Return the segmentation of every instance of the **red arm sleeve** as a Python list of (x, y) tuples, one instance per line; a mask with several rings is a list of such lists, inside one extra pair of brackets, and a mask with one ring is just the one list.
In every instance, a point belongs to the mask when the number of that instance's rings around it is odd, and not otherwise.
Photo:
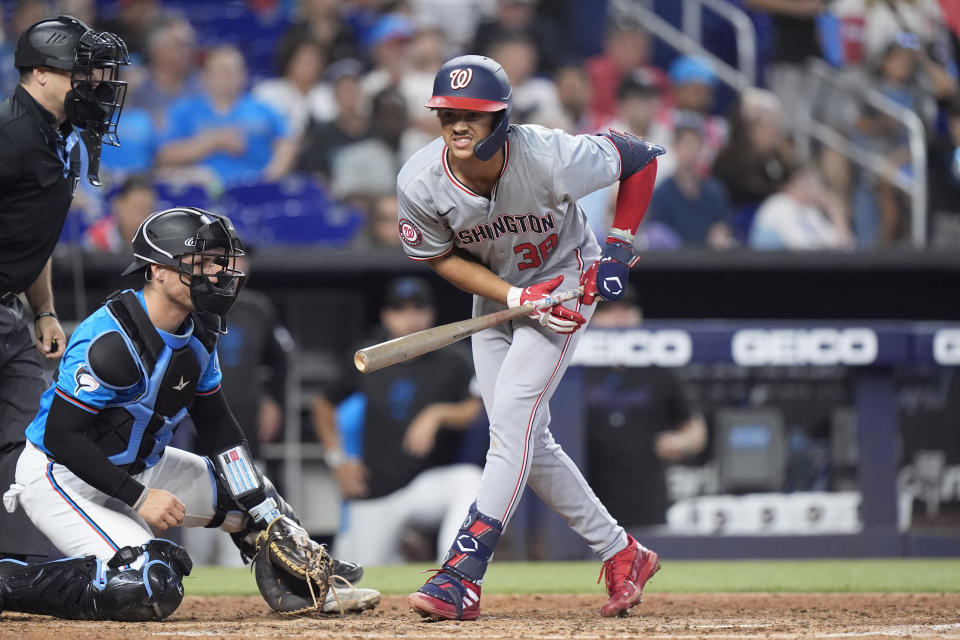
[[(631, 175), (622, 181), (618, 193), (610, 237), (620, 241), (628, 240), (635, 234), (645, 214), (651, 200), (657, 172), (657, 161), (655, 157), (638, 172)], [(617, 237), (616, 230), (621, 230), (629, 234), (628, 238)]]

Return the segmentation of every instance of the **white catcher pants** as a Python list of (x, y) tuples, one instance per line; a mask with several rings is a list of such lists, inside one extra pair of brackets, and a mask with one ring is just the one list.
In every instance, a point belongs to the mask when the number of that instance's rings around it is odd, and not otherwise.
[[(144, 520), (128, 505), (99, 491), (79, 478), (63, 465), (51, 462), (43, 452), (28, 441), (17, 465), (15, 482), (22, 487), (18, 500), (35, 526), (67, 557), (93, 555), (104, 561), (109, 560), (121, 547), (142, 545), (156, 536)], [(205, 457), (168, 446), (159, 462), (151, 468), (132, 476), (146, 487), (163, 489), (173, 494), (185, 505), (186, 513), (182, 526), (205, 526), (214, 515), (215, 482), (212, 468)]]

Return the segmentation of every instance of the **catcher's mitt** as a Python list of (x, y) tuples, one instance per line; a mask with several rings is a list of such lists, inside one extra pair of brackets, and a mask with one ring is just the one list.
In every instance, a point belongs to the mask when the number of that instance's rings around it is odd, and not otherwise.
[(311, 540), (304, 530), (287, 517), (282, 517), (275, 520), (263, 531), (258, 534), (256, 542), (257, 551), (254, 566), (257, 584), (262, 596), (271, 608), (283, 614), (298, 614), (321, 610), (331, 583), (333, 572), (332, 558), (323, 546)]

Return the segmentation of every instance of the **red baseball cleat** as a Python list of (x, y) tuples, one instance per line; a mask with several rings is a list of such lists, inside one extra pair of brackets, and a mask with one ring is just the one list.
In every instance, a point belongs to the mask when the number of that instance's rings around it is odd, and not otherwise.
[(481, 586), (465, 580), (445, 571), (441, 570), (416, 592), (408, 596), (408, 603), (414, 611), (426, 618), (437, 620), (475, 620), (480, 614), (480, 604)]
[(628, 545), (622, 550), (603, 564), (600, 575), (601, 579), (606, 573), (606, 586), (609, 599), (601, 610), (602, 617), (625, 616), (628, 609), (640, 603), (643, 589), (646, 583), (660, 568), (657, 554), (639, 544), (633, 537), (628, 534)]

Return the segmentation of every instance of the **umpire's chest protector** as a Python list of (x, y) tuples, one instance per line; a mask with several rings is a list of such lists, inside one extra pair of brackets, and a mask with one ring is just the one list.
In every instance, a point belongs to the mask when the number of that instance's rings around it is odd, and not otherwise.
[[(115, 465), (135, 474), (157, 463), (179, 424), (186, 417), (194, 399), (198, 382), (209, 361), (216, 343), (216, 335), (204, 329), (201, 322), (194, 319), (193, 334), (182, 347), (174, 349), (167, 345), (154, 326), (134, 293), (128, 291), (112, 296), (106, 308), (123, 332), (111, 332), (103, 337), (113, 343), (98, 347), (104, 354), (96, 357), (89, 352), (90, 363), (101, 382), (118, 390), (128, 388), (143, 379), (145, 386), (143, 392), (133, 400), (104, 407), (88, 434), (98, 445)], [(120, 358), (108, 358), (111, 353), (134, 356), (132, 365), (105, 376), (105, 367), (113, 367)]]

